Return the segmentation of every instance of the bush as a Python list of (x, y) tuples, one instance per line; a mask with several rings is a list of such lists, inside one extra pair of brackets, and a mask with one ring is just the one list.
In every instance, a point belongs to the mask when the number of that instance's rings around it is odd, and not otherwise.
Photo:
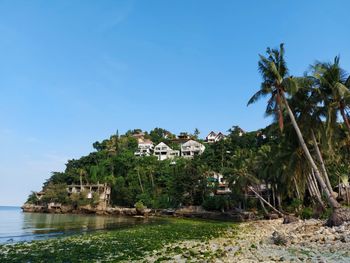
[(42, 201), (45, 203), (56, 202), (54, 203), (69, 204), (70, 202), (70, 200), (67, 193), (67, 185), (65, 184), (49, 184), (45, 190), (45, 194), (42, 198)]
[(211, 196), (209, 197), (208, 197), (203, 201), (202, 206), (205, 209), (209, 211), (222, 211), (226, 210), (230, 208), (229, 203), (230, 205), (229, 198), (225, 196)]
[(154, 200), (152, 208), (161, 209), (165, 209), (171, 207), (171, 203), (169, 201), (169, 196), (165, 194), (163, 194), (159, 196)]
[(37, 197), (36, 193), (34, 192), (32, 192), (28, 197), (27, 201), (25, 202), (31, 204), (36, 204), (39, 200)]
[(321, 219), (329, 219), (332, 213), (332, 209), (328, 208), (327, 208), (321, 213), (320, 218)]
[(308, 219), (312, 218), (314, 213), (313, 214), (313, 209), (309, 207), (306, 207), (302, 209), (300, 216), (303, 219)]
[(154, 201), (151, 196), (147, 193), (144, 193), (137, 195), (137, 197), (136, 197), (138, 201), (137, 203), (141, 203), (145, 206), (150, 207), (154, 207), (153, 205)]
[(289, 213), (299, 213), (302, 207), (303, 203), (300, 199), (293, 199), (289, 206), (287, 206), (285, 210)]
[(142, 202), (143, 201), (139, 201), (135, 203), (135, 207), (137, 211), (141, 211), (145, 209), (146, 208)]

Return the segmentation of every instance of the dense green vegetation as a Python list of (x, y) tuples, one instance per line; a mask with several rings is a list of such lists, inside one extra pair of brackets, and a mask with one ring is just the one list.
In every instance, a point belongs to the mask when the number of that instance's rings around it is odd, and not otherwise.
[(164, 219), (159, 223), (148, 225), (141, 225), (131, 228), (119, 230), (82, 235), (76, 235), (71, 237), (51, 239), (43, 241), (34, 241), (30, 243), (20, 243), (8, 245), (0, 245), (0, 262), (89, 262), (93, 261), (112, 262), (140, 260), (148, 253), (153, 251), (162, 249), (166, 244), (190, 240), (199, 240), (204, 241), (219, 236), (226, 230), (230, 228), (235, 230), (235, 226), (231, 223), (194, 220), (176, 219)]
[[(228, 168), (232, 156), (228, 153), (240, 148), (251, 147), (258, 147), (261, 138), (255, 136), (255, 132), (247, 133), (243, 136), (239, 136), (240, 129), (234, 126), (227, 140), (212, 145), (206, 144), (206, 151), (201, 155), (191, 160), (182, 158), (171, 160), (158, 161), (157, 157), (153, 156), (136, 157), (134, 153), (137, 149), (137, 140), (131, 135), (140, 130), (130, 131), (121, 136), (117, 134), (104, 141), (94, 143), (95, 152), (76, 160), (68, 160), (65, 172), (54, 172), (44, 185), (46, 193), (41, 202), (47, 202), (52, 201), (67, 204), (74, 201), (65, 194), (65, 185), (70, 184), (79, 184), (81, 176), (85, 183), (107, 183), (112, 186), (112, 194), (111, 201), (113, 205), (132, 206), (139, 201), (149, 207), (156, 208), (162, 208), (177, 207), (181, 205), (201, 205), (207, 198), (210, 202), (210, 194), (218, 184), (208, 184), (212, 171), (221, 171)], [(144, 136), (155, 142), (163, 141), (169, 145), (175, 145), (169, 138), (174, 138), (173, 134), (164, 139), (164, 134), (170, 134), (163, 129), (157, 128)], [(28, 197), (28, 202), (34, 203), (38, 202), (34, 193)], [(234, 203), (220, 202), (226, 204), (225, 207), (232, 207)]]
[[(316, 211), (322, 211), (328, 206), (334, 208), (339, 207), (340, 198), (333, 193), (334, 187), (340, 183), (348, 186), (350, 142), (349, 138), (350, 126), (349, 118), (350, 92), (350, 77), (340, 66), (340, 62), (337, 56), (332, 63), (315, 62), (302, 77), (290, 76), (284, 57), (284, 48), (282, 44), (279, 49), (267, 49), (266, 56), (260, 56), (259, 69), (262, 76), (261, 89), (249, 100), (248, 105), (262, 97), (269, 96), (266, 114), (275, 118), (270, 126), (258, 131), (244, 132), (236, 125), (228, 131), (227, 139), (213, 144), (206, 144), (205, 152), (191, 160), (180, 158), (173, 160), (158, 161), (154, 156), (138, 157), (134, 156), (137, 146), (137, 141), (132, 135), (140, 130), (132, 130), (122, 135), (116, 134), (101, 142), (93, 143), (95, 151), (77, 160), (69, 160), (64, 172), (54, 172), (45, 184), (45, 188), (53, 189), (53, 185), (65, 185), (79, 182), (80, 178), (89, 183), (108, 183), (112, 188), (112, 205), (132, 206), (139, 201), (151, 208), (166, 208), (184, 205), (201, 205), (211, 210), (229, 209), (239, 205), (244, 208), (268, 210), (259, 199), (245, 197), (254, 190), (258, 193), (263, 193), (262, 186), (267, 186), (263, 197), (268, 200), (271, 205), (282, 211), (297, 212), (303, 215), (302, 207), (314, 207)], [(232, 194), (225, 196), (211, 196), (217, 185), (209, 182), (213, 172), (222, 173), (232, 189)], [(157, 128), (145, 134), (145, 138), (150, 139), (155, 143), (164, 142), (174, 148), (179, 147), (174, 141), (175, 136), (165, 129)], [(64, 202), (72, 202), (57, 191), (57, 195), (53, 195), (49, 199)], [(199, 132), (197, 128), (191, 137), (198, 138)], [(36, 202), (35, 197), (30, 196), (29, 201)]]

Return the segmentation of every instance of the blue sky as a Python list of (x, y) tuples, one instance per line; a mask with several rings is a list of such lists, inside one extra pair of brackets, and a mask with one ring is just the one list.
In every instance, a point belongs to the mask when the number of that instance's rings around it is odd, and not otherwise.
[(350, 70), (349, 27), (348, 11), (350, 7), (349, 1), (260, 1), (196, 1), (192, 0), (166, 1), (0, 1), (0, 181), (2, 189), (0, 193), (0, 205), (21, 205), (31, 190), (40, 190), (43, 181), (50, 176), (50, 172), (63, 170), (66, 160), (79, 157), (90, 152), (93, 141), (105, 139), (119, 128), (120, 133), (132, 128), (151, 129), (155, 127), (163, 127), (174, 132), (200, 130), (203, 136), (211, 130), (225, 131), (233, 125), (238, 125), (247, 130), (257, 129), (268, 124), (270, 120), (264, 118), (264, 101), (247, 108), (246, 103), (249, 98), (259, 87), (260, 79), (257, 69), (258, 53), (263, 53), (268, 45), (274, 47), (283, 41), (286, 46), (288, 64), (293, 75), (302, 74), (314, 60), (330, 60), (340, 53), (343, 67)]

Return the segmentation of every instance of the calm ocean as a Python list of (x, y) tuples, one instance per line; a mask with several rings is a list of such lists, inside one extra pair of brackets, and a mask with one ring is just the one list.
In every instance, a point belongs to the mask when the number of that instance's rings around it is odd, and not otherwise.
[(0, 206), (0, 243), (9, 243), (50, 238), (54, 237), (79, 233), (85, 233), (90, 231), (116, 229), (133, 225), (154, 222), (156, 219), (148, 219), (124, 217), (113, 217), (105, 216), (83, 215), (61, 214), (28, 213), (23, 213), (19, 207)]

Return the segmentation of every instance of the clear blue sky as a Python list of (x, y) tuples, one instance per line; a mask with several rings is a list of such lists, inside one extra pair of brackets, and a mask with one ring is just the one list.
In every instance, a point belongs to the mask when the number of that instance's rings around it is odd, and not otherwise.
[(31, 190), (40, 190), (43, 181), (50, 176), (50, 172), (62, 170), (67, 159), (79, 157), (90, 152), (94, 141), (106, 138), (118, 129), (121, 133), (132, 128), (150, 129), (159, 126), (174, 132), (200, 130), (204, 136), (210, 130), (225, 131), (233, 125), (238, 125), (247, 130), (257, 129), (268, 124), (269, 120), (264, 118), (264, 101), (247, 109), (246, 101), (259, 87), (260, 79), (257, 69), (258, 53), (263, 53), (267, 46), (277, 46), (281, 41), (286, 44), (287, 58), (292, 75), (302, 74), (315, 59), (330, 60), (340, 53), (343, 67), (350, 70), (349, 27), (350, 1), (260, 1), (194, 1), (189, 0), (169, 1), (0, 1), (0, 205), (21, 205)]

